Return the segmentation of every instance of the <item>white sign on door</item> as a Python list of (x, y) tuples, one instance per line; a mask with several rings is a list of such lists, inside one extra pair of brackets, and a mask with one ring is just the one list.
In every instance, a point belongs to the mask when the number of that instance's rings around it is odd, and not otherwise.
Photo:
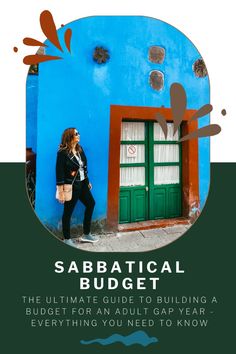
[(134, 145), (127, 145), (127, 155), (128, 159), (130, 157), (137, 157), (137, 147)]

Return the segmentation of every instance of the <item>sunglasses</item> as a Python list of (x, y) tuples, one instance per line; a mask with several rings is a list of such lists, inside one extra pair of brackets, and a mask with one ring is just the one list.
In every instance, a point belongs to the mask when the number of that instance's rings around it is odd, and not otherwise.
[(80, 135), (77, 131), (76, 133), (75, 131), (74, 136), (80, 136)]

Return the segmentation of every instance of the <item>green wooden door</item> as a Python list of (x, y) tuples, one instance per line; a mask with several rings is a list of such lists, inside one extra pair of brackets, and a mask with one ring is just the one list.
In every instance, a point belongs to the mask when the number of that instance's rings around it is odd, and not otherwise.
[(158, 123), (152, 122), (132, 122), (124, 121), (122, 124), (122, 130), (120, 152), (120, 196), (119, 223), (127, 223), (155, 219), (176, 217), (181, 215), (181, 180), (180, 176), (181, 168), (180, 149), (178, 141), (178, 134), (172, 137), (173, 128), (173, 124), (168, 122), (168, 135), (166, 141)]

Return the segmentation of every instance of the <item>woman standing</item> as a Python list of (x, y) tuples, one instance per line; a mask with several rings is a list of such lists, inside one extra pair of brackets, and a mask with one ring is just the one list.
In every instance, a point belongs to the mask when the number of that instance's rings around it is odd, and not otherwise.
[[(70, 224), (72, 213), (79, 199), (85, 206), (85, 210), (83, 224), (83, 234), (81, 241), (94, 243), (98, 241), (98, 238), (90, 234), (91, 221), (95, 203), (94, 199), (91, 193), (92, 186), (88, 179), (87, 172), (87, 160), (84, 152), (82, 148), (79, 144), (80, 139), (80, 135), (76, 129), (77, 128), (68, 128), (63, 133), (59, 150), (57, 154), (56, 173), (56, 179), (58, 195), (58, 199), (60, 203), (64, 204), (64, 209), (62, 219), (62, 229), (65, 243), (72, 246), (76, 247), (70, 236)], [(63, 189), (64, 184), (72, 184), (72, 199), (68, 201), (65, 201), (65, 195)]]

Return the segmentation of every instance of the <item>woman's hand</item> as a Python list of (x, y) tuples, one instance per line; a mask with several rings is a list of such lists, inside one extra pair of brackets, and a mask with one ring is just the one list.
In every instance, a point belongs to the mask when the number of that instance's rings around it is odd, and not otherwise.
[(92, 184), (90, 182), (88, 185), (89, 190), (93, 189), (92, 188)]

